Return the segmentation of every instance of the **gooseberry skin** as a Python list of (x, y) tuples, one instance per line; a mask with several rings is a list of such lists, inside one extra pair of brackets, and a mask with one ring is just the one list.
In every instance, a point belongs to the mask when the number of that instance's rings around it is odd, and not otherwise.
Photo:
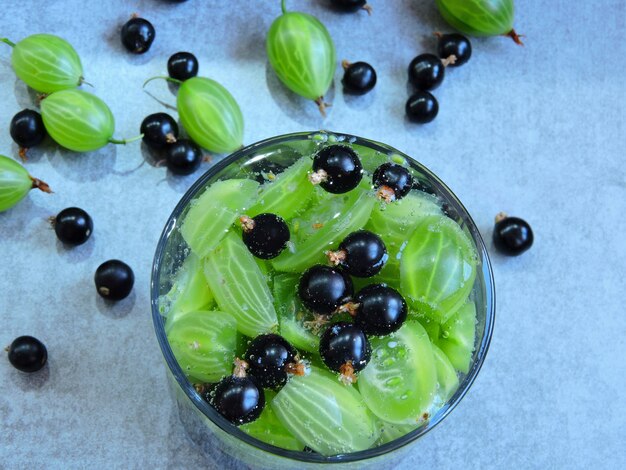
[(83, 82), (83, 67), (79, 56), (75, 49), (65, 40), (61, 37), (49, 34), (34, 34), (18, 42), (13, 49), (11, 60), (16, 75), (30, 87), (35, 90), (42, 93), (51, 93), (62, 90), (75, 88)]
[(26, 169), (18, 162), (8, 157), (0, 155), (0, 213), (13, 207), (25, 197), (31, 189), (38, 188), (45, 192), (51, 192), (47, 185), (39, 180), (31, 177)]
[(241, 147), (243, 143), (244, 123), (242, 114), (238, 104), (228, 90), (217, 82), (208, 78), (200, 77), (193, 77), (183, 82), (178, 92), (177, 99), (177, 107), (181, 123), (191, 139), (206, 150), (217, 153), (226, 153), (231, 152)]
[(510, 35), (519, 42), (513, 29), (514, 11), (514, 0), (435, 0), (438, 8), (445, 21), (460, 32), (473, 36)]
[(266, 49), (270, 63), (280, 80), (292, 91), (299, 95), (312, 100), (317, 100), (324, 96), (330, 86), (333, 79), (336, 67), (336, 54), (334, 44), (330, 35), (324, 25), (316, 18), (308, 14), (297, 12), (286, 12), (273, 22), (268, 33), (266, 44)]
[(87, 152), (99, 149), (109, 142), (114, 132), (114, 118), (108, 106), (100, 99), (94, 95), (78, 89), (55, 92), (41, 101), (41, 113), (47, 132), (55, 142), (68, 149), (78, 152)]

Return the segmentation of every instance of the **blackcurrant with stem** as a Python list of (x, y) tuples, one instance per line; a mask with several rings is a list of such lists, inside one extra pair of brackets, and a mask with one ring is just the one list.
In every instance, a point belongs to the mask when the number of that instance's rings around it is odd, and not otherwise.
[(341, 381), (347, 384), (356, 382), (355, 372), (362, 370), (368, 363), (371, 357), (371, 346), (363, 330), (357, 325), (346, 322), (338, 322), (331, 325), (325, 330), (320, 339), (319, 352), (323, 361), (330, 370), (341, 373)]
[(143, 54), (149, 50), (155, 38), (155, 28), (149, 21), (143, 18), (133, 17), (123, 25), (121, 32), (121, 37), (122, 43), (128, 51), (137, 54)]
[(230, 422), (238, 426), (256, 420), (261, 414), (265, 405), (265, 397), (263, 389), (255, 377), (247, 374), (248, 365), (246, 361), (235, 359), (235, 366), (233, 374), (222, 379), (215, 387), (205, 395), (205, 399), (225, 418)]
[(375, 69), (370, 64), (361, 61), (353, 63), (351, 63), (345, 60), (341, 62), (344, 69), (344, 75), (342, 81), (344, 92), (351, 94), (360, 95), (366, 94), (374, 88), (377, 81), (377, 77)]
[(421, 91), (421, 90), (414, 93), (408, 100), (405, 107), (406, 114), (409, 120), (413, 122), (422, 124), (431, 122), (435, 119), (438, 113), (439, 107), (437, 100), (432, 94), (427, 91)]
[(277, 257), (284, 249), (290, 239), (290, 232), (287, 224), (281, 217), (270, 213), (264, 213), (251, 218), (245, 215), (240, 218), (243, 232), (242, 237), (244, 243), (253, 255), (262, 259), (271, 259)]
[(168, 75), (172, 78), (183, 81), (193, 77), (197, 76), (199, 67), (198, 60), (192, 53), (186, 52), (177, 52), (170, 57), (167, 64), (168, 71)]
[(9, 362), (17, 369), (23, 372), (31, 373), (42, 369), (46, 363), (48, 358), (47, 349), (41, 341), (31, 336), (20, 336), (14, 340), (7, 349)]
[(367, 13), (371, 15), (372, 11), (372, 7), (367, 3), (367, 0), (331, 0), (333, 6), (342, 11), (354, 13), (362, 9), (363, 10), (367, 11)]
[(165, 148), (165, 160), (168, 170), (177, 175), (189, 175), (198, 169), (203, 159), (202, 151), (195, 143), (187, 139), (180, 139), (175, 142), (167, 145)]
[(455, 61), (456, 57), (452, 56), (442, 59), (434, 54), (427, 53), (416, 56), (410, 63), (408, 70), (409, 81), (416, 89), (426, 91), (432, 90), (438, 87), (443, 81), (445, 74), (445, 67)]
[(349, 234), (340, 244), (337, 251), (330, 251), (326, 253), (331, 263), (342, 268), (352, 276), (364, 278), (374, 276), (380, 272), (388, 258), (387, 250), (383, 241), (380, 237), (372, 232), (365, 230), (359, 230)]
[(315, 154), (312, 167), (313, 171), (309, 176), (309, 180), (314, 184), (319, 184), (322, 188), (328, 192), (336, 194), (345, 193), (355, 188), (362, 179), (363, 169), (361, 162), (358, 155), (355, 150), (345, 145), (331, 145), (323, 148)]
[(283, 386), (287, 381), (289, 372), (303, 369), (297, 363), (297, 350), (285, 339), (281, 336), (276, 334), (266, 334), (255, 337), (250, 343), (245, 353), (244, 359), (248, 364), (248, 370), (249, 374), (255, 377), (262, 387), (267, 388), (277, 389)]
[(503, 213), (499, 213), (496, 217), (496, 221), (493, 234), (493, 240), (495, 248), (500, 252), (506, 255), (513, 256), (518, 256), (529, 249), (532, 245), (534, 241), (534, 235), (531, 226), (523, 219), (516, 217), (510, 217)]
[(166, 113), (159, 112), (148, 115), (142, 122), (140, 127), (140, 131), (143, 136), (142, 141), (149, 147), (156, 150), (162, 150), (169, 144), (176, 142), (178, 138), (179, 132), (178, 124), (173, 117)]
[(88, 240), (93, 232), (93, 221), (89, 214), (81, 208), (73, 207), (69, 207), (58, 213), (55, 217), (51, 218), (51, 222), (55, 231), (57, 238), (64, 244), (76, 246), (83, 244)]
[(408, 311), (406, 302), (399, 292), (392, 288), (382, 284), (372, 284), (365, 287), (355, 295), (354, 302), (357, 305), (354, 318), (355, 324), (359, 325), (366, 334), (379, 336), (389, 334), (399, 329), (407, 318)]
[(455, 33), (446, 34), (436, 33), (434, 34), (438, 39), (438, 54), (441, 59), (446, 59), (454, 56), (455, 60), (447, 64), (452, 67), (457, 67), (468, 62), (472, 53), (472, 47), (469, 39), (461, 34)]
[(134, 283), (134, 274), (132, 269), (125, 263), (119, 260), (114, 259), (102, 263), (97, 269), (95, 273), (94, 279), (97, 291), (100, 296), (108, 300), (118, 301), (127, 297), (132, 290)]
[(413, 185), (413, 177), (408, 169), (400, 165), (388, 162), (376, 168), (373, 175), (373, 182), (374, 186), (377, 190), (377, 196), (387, 202), (390, 202), (401, 199), (409, 193)]
[(38, 145), (43, 141), (47, 134), (43, 122), (41, 115), (36, 111), (28, 109), (24, 109), (16, 114), (12, 119), (10, 125), (10, 134), (15, 143), (20, 147), (19, 154), (24, 160), (27, 150)]
[(334, 313), (338, 308), (349, 300), (353, 293), (353, 284), (348, 274), (339, 269), (321, 265), (315, 265), (304, 272), (299, 281), (298, 293), (304, 305), (313, 312), (324, 315)]

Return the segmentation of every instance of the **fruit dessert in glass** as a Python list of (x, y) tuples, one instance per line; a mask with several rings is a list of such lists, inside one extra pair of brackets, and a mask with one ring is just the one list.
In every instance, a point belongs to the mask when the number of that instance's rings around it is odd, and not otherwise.
[(387, 146), (356, 137), (319, 132), (278, 137), (247, 147), (217, 164), (193, 186), (175, 210), (164, 231), (155, 258), (152, 291), (154, 321), (183, 423), (192, 437), (209, 452), (224, 451), (257, 466), (277, 467), (309, 463), (347, 463), (389, 454), (422, 435), (443, 419), (468, 390), (482, 363), (490, 340), (494, 313), (493, 280), (485, 248), (476, 228), (460, 202), (437, 178), (412, 159)]

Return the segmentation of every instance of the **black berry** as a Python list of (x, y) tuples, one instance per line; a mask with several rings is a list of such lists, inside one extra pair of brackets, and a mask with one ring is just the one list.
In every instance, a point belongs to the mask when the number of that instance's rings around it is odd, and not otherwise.
[(353, 293), (353, 286), (350, 277), (342, 270), (321, 265), (315, 265), (304, 272), (299, 281), (299, 295), (304, 305), (312, 311), (321, 314), (330, 314), (336, 311), (338, 308), (349, 300)]
[(256, 420), (262, 412), (265, 405), (265, 398), (263, 390), (254, 377), (250, 376), (239, 377), (234, 375), (223, 378), (214, 389), (208, 394), (209, 402), (214, 406), (216, 410), (230, 422), (238, 426)]
[(166, 145), (176, 142), (179, 134), (179, 130), (178, 125), (174, 118), (165, 113), (155, 113), (147, 116), (143, 121), (141, 125), (140, 131), (143, 136), (143, 142), (152, 149), (160, 150), (166, 147)]
[(340, 243), (338, 251), (332, 252), (328, 252), (327, 255), (332, 263), (340, 266), (351, 275), (357, 277), (370, 277), (378, 274), (383, 267), (388, 257), (385, 245), (381, 238), (372, 232), (365, 230), (361, 230), (351, 233)]
[(123, 25), (121, 32), (121, 39), (123, 44), (128, 51), (138, 54), (143, 54), (149, 50), (155, 37), (155, 30), (152, 24), (146, 19), (136, 17), (131, 19)]
[(439, 39), (438, 44), (438, 54), (441, 59), (447, 59), (454, 55), (456, 59), (447, 65), (455, 67), (465, 64), (470, 58), (472, 53), (472, 47), (468, 38), (460, 34), (454, 33), (448, 34), (438, 35)]
[(127, 297), (130, 293), (134, 284), (134, 274), (132, 270), (126, 263), (115, 259), (107, 261), (100, 265), (96, 271), (94, 279), (97, 291), (103, 298), (110, 300), (121, 300)]
[(532, 246), (534, 239), (533, 231), (530, 226), (525, 220), (515, 217), (509, 217), (503, 214), (499, 214), (496, 218), (496, 222), (493, 234), (493, 241), (497, 250), (504, 254), (511, 256), (518, 256), (527, 250)]
[(355, 382), (353, 372), (362, 370), (368, 363), (371, 357), (371, 346), (365, 334), (361, 328), (355, 324), (344, 322), (338, 322), (329, 326), (321, 336), (320, 341), (319, 351), (323, 361), (330, 370), (341, 373), (349, 382)]
[(366, 0), (331, 0), (334, 7), (342, 11), (349, 12), (355, 12), (361, 9), (366, 10), (371, 15), (371, 7), (368, 5)]
[(268, 213), (263, 213), (252, 218), (245, 216), (240, 218), (243, 230), (242, 237), (244, 243), (253, 255), (262, 259), (272, 259), (279, 255), (284, 249), (290, 239), (290, 234), (289, 229), (285, 221), (280, 217), (274, 214)]
[(419, 90), (427, 91), (437, 88), (443, 81), (445, 73), (445, 67), (440, 57), (427, 53), (416, 56), (410, 63), (408, 71), (410, 83)]
[(409, 193), (413, 185), (413, 178), (408, 169), (400, 165), (388, 162), (381, 165), (375, 170), (373, 177), (373, 183), (375, 188), (379, 189), (379, 196), (389, 202), (401, 199)]
[(20, 336), (14, 340), (8, 348), (8, 358), (11, 364), (16, 368), (21, 371), (29, 373), (38, 371), (47, 363), (47, 350), (44, 344), (36, 338), (29, 336)]
[(434, 120), (438, 113), (439, 108), (437, 100), (433, 95), (426, 91), (418, 91), (408, 99), (405, 109), (407, 116), (410, 121), (422, 124), (430, 122)]
[(361, 62), (349, 63), (344, 60), (344, 75), (342, 81), (344, 91), (351, 94), (362, 95), (372, 90), (376, 84), (377, 80), (376, 70), (369, 64), (365, 62)]
[(381, 284), (373, 284), (365, 287), (356, 295), (354, 301), (358, 306), (356, 309), (355, 324), (359, 325), (366, 334), (371, 335), (384, 335), (389, 334), (399, 329), (407, 318), (408, 311), (406, 303), (402, 296), (394, 289)]
[(245, 354), (245, 359), (249, 367), (248, 372), (257, 379), (262, 387), (276, 389), (281, 387), (286, 383), (288, 376), (288, 366), (293, 365), (296, 361), (297, 350), (290, 343), (281, 336), (274, 334), (264, 334), (256, 337), (249, 345)]
[(57, 237), (62, 243), (76, 246), (85, 243), (90, 237), (93, 231), (93, 221), (87, 212), (82, 209), (74, 207), (70, 207), (63, 210), (54, 217), (53, 222), (54, 229)]
[(315, 154), (313, 164), (313, 173), (309, 177), (312, 183), (319, 184), (325, 190), (331, 193), (338, 194), (347, 192), (353, 189), (358, 185), (362, 178), (363, 169), (358, 154), (350, 147), (343, 145), (330, 145), (322, 149)]
[(201, 149), (193, 142), (187, 139), (180, 139), (173, 143), (169, 144), (165, 147), (165, 159), (167, 167), (173, 174), (180, 175), (187, 175), (193, 173), (201, 164), (203, 157)]
[(37, 112), (28, 108), (17, 113), (12, 119), (10, 125), (10, 135), (15, 142), (20, 148), (25, 150), (39, 145), (43, 140), (47, 134), (43, 122), (41, 115)]
[(174, 54), (169, 58), (167, 66), (168, 70), (168, 75), (172, 78), (183, 81), (193, 77), (197, 76), (199, 67), (197, 59), (194, 55), (188, 52), (179, 52)]

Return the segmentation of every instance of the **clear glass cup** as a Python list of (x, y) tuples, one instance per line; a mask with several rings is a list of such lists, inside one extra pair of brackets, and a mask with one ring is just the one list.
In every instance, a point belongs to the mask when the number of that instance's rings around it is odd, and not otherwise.
[[(391, 464), (415, 447), (416, 441), (445, 418), (467, 393), (482, 366), (492, 335), (495, 313), (495, 293), (493, 276), (487, 250), (476, 226), (463, 205), (441, 180), (417, 161), (387, 145), (358, 137), (328, 132), (312, 132), (277, 136), (245, 147), (219, 162), (210, 169), (188, 190), (169, 217), (159, 241), (153, 264), (151, 287), (152, 314), (156, 335), (167, 366), (167, 375), (171, 393), (177, 404), (180, 419), (192, 440), (201, 447), (206, 454), (221, 458), (219, 454), (226, 454), (254, 468), (289, 469), (316, 468), (323, 464), (333, 464), (334, 468), (363, 468), (369, 464), (383, 467)], [(190, 251), (178, 230), (192, 200), (209, 185), (219, 180), (231, 178), (254, 178), (260, 171), (279, 171), (303, 155), (311, 154), (316, 145), (327, 141), (343, 141), (351, 143), (360, 152), (362, 160), (381, 154), (390, 155), (392, 159), (406, 162), (415, 171), (420, 185), (440, 197), (446, 207), (446, 212), (459, 223), (472, 240), (477, 250), (479, 261), (472, 297), (476, 305), (477, 317), (475, 348), (469, 372), (461, 377), (457, 391), (423, 426), (389, 443), (363, 451), (327, 457), (314, 453), (284, 450), (253, 438), (228, 422), (200, 397), (179, 366), (168, 343), (164, 328), (164, 318), (161, 314), (161, 299), (170, 289), (173, 276)]]

